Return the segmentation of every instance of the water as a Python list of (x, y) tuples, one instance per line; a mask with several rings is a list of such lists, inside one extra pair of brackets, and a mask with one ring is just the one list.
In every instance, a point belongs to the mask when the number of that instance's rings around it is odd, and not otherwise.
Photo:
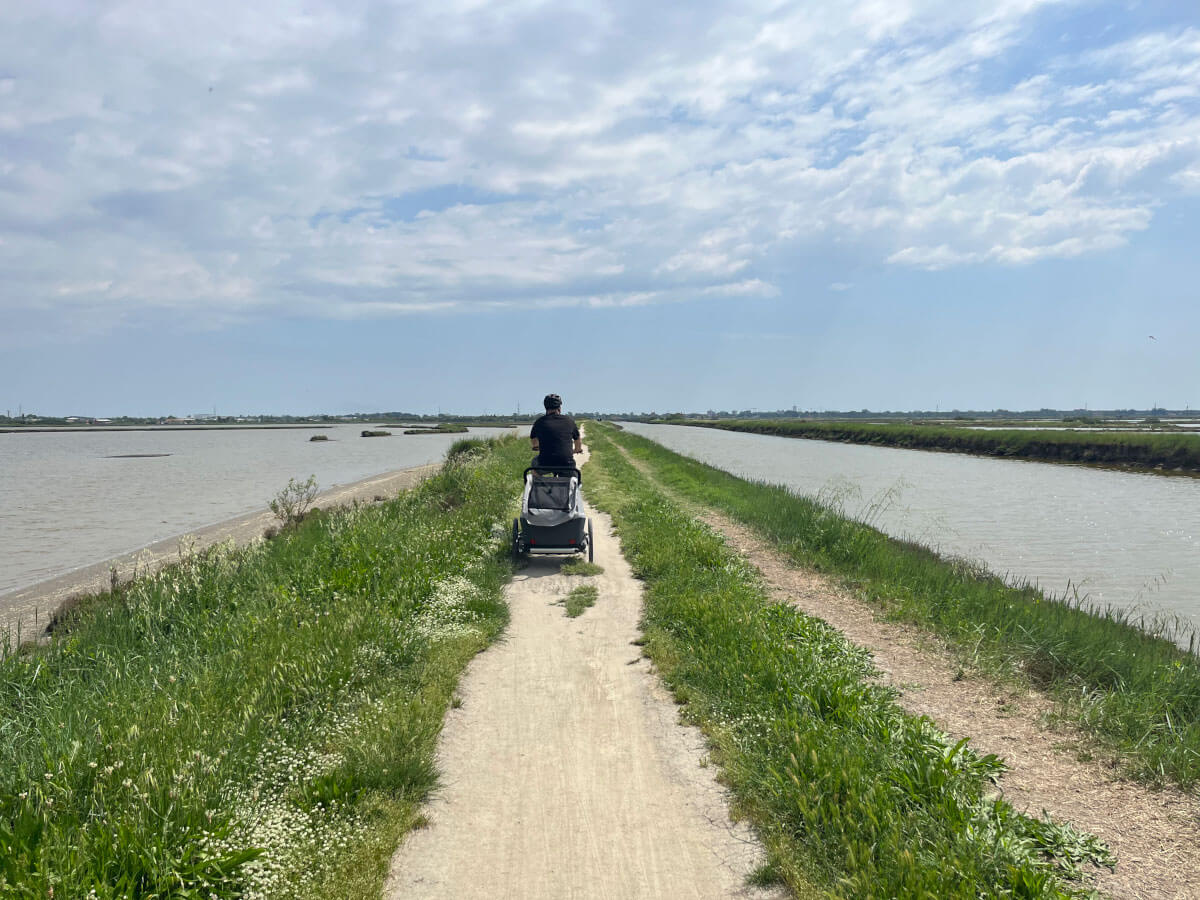
[[(152, 543), (250, 512), (265, 510), (270, 499), (294, 477), (301, 481), (313, 474), (322, 490), (393, 470), (439, 461), (459, 435), (404, 436), (395, 428), (391, 437), (361, 438), (362, 424), (317, 429), (229, 429), (90, 432), (0, 433), (0, 595)], [(505, 433), (507, 429), (471, 429), (477, 435)], [(314, 434), (328, 435), (329, 441), (309, 442)], [(169, 454), (114, 458), (129, 454)]]
[(1200, 479), (1131, 473), (1071, 466), (757, 435), (691, 427), (625, 423), (625, 429), (743, 477), (782, 484), (796, 492), (839, 502), (847, 514), (865, 519), (892, 536), (916, 540), (946, 553), (979, 561), (1001, 576), (1034, 582), (1049, 593), (1063, 595), (1070, 587), (1100, 604), (1136, 610), (1151, 621), (1161, 613), (1200, 628)]

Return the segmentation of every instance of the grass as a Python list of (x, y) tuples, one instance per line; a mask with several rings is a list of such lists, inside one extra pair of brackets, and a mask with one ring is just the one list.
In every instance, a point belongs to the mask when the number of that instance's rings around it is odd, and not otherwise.
[(509, 574), (502, 529), (514, 503), (514, 477), (528, 452), (517, 440), (462, 447), (442, 472), (394, 500), (345, 510), (314, 512), (273, 540), (244, 549), (217, 547), (80, 605), (45, 647), (22, 650), (0, 659), (0, 896), (18, 898), (276, 898), (377, 897), (398, 837), (417, 821), (417, 807), (435, 782), (433, 751), (443, 716), (466, 660), (488, 644), (508, 621), (500, 591)]
[(492, 437), (490, 438), (466, 438), (457, 440), (448, 448), (446, 458), (448, 463), (454, 464), (483, 458), (494, 452), (501, 447), (508, 447), (509, 438), (500, 437)]
[(454, 423), (440, 423), (435, 426), (407, 429), (402, 432), (406, 435), (432, 434), (465, 433), (468, 431), (468, 426)]
[(604, 570), (603, 566), (585, 560), (581, 557), (577, 557), (563, 563), (559, 570), (561, 574), (572, 576), (592, 576), (602, 574)]
[(781, 487), (748, 482), (627, 433), (608, 432), (662, 482), (692, 500), (718, 509), (751, 527), (797, 563), (827, 573), (893, 618), (928, 628), (954, 643), (971, 663), (1033, 682), (1061, 699), (1065, 714), (1125, 760), (1132, 773), (1151, 782), (1172, 782), (1192, 791), (1200, 784), (1200, 657), (1175, 645), (1176, 633), (1148, 633), (1121, 610), (1086, 608), (1081, 602), (1052, 600), (1034, 587), (1015, 587), (973, 565), (941, 557), (925, 547), (895, 539)]
[(1103, 464), (1148, 469), (1167, 469), (1200, 473), (1200, 436), (1186, 433), (1158, 434), (1119, 432), (1085, 432), (1034, 430), (978, 430), (955, 426), (764, 420), (687, 421), (690, 425), (781, 436), (942, 451), (1056, 462)]
[(965, 742), (951, 743), (927, 719), (909, 716), (896, 704), (894, 690), (881, 684), (866, 652), (852, 645), (826, 624), (789, 606), (769, 602), (757, 571), (709, 529), (695, 521), (622, 456), (613, 441), (617, 431), (590, 426), (590, 498), (613, 514), (626, 556), (645, 585), (644, 648), (683, 707), (685, 716), (705, 729), (739, 812), (755, 824), (768, 849), (768, 862), (755, 876), (761, 882), (783, 880), (802, 896), (979, 898), (984, 897), (1061, 898), (1079, 894), (1070, 877), (1080, 858), (1107, 862), (1105, 850), (1068, 826), (1022, 815), (992, 796), (992, 780), (1004, 767), (995, 756), (975, 754)]
[(582, 585), (573, 589), (564, 599), (563, 603), (568, 617), (578, 617), (587, 609), (593, 606), (597, 600), (598, 590), (594, 585)]

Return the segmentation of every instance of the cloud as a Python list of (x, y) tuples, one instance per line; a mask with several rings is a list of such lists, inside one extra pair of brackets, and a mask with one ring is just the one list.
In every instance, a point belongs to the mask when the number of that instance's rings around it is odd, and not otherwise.
[(1166, 196), (1198, 187), (1200, 30), (1185, 27), (1121, 28), (1062, 48), (1057, 36), (1074, 25), (1070, 4), (867, 0), (825, 7), (701, 1), (685, 10), (626, 3), (398, 6), (375, 3), (17, 5), (0, 13), (0, 177), (0, 308), (120, 311), (161, 308), (199, 319), (280, 313), (337, 318), (500, 307), (609, 306), (777, 295), (778, 260), (835, 246), (861, 262), (925, 268), (1010, 265), (1114, 252), (1152, 224)]

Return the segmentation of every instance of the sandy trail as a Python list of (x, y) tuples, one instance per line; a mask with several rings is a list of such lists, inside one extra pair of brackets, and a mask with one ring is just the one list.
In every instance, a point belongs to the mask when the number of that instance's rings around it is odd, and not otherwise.
[[(869, 650), (885, 681), (901, 692), (897, 702), (912, 714), (927, 716), (954, 739), (968, 738), (975, 751), (1000, 755), (1010, 768), (999, 781), (1003, 796), (1018, 809), (1035, 816), (1047, 811), (1056, 821), (1067, 821), (1102, 838), (1119, 858), (1116, 871), (1094, 870), (1096, 885), (1106, 896), (1126, 900), (1176, 900), (1200, 898), (1200, 799), (1173, 788), (1156, 790), (1123, 777), (1114, 765), (1101, 760), (1082, 761), (1080, 751), (1092, 743), (1084, 736), (1067, 728), (1053, 730), (1046, 724), (1055, 708), (1052, 699), (1032, 690), (1015, 691), (963, 671), (951, 651), (935, 644), (927, 631), (878, 620), (874, 609), (853, 597), (819, 573), (797, 567), (748, 528), (709, 508), (700, 508), (659, 484), (659, 488), (689, 509), (759, 569), (774, 600), (791, 604), (831, 624), (856, 644)], [(625, 459), (654, 481), (646, 466), (625, 452)]]
[[(744, 881), (764, 857), (749, 828), (729, 821), (726, 791), (715, 782), (715, 767), (705, 767), (705, 742), (699, 730), (678, 725), (678, 709), (636, 646), (642, 589), (621, 554), (608, 517), (589, 508), (596, 531), (595, 559), (605, 573), (587, 579), (560, 575), (558, 558), (534, 558), (506, 590), (512, 618), (506, 638), (473, 661), (460, 685), (461, 707), (449, 711), (437, 754), (443, 784), (426, 810), (430, 825), (411, 834), (393, 859), (384, 897), (398, 898), (685, 898), (784, 897), (780, 891), (748, 888)], [(573, 586), (591, 582), (599, 589), (598, 603), (577, 618), (568, 618), (560, 602)]]
[[(181, 550), (199, 550), (231, 540), (242, 546), (260, 538), (269, 526), (279, 524), (273, 514), (264, 509), (199, 529), (185, 535), (168, 538), (138, 550), (72, 571), (64, 575), (0, 596), (0, 641), (6, 632), (16, 636), (19, 624), (23, 639), (28, 639), (47, 624), (50, 617), (63, 601), (75, 595), (100, 591), (110, 587), (111, 572), (114, 568), (123, 582), (138, 573), (146, 573), (178, 560)], [(329, 489), (319, 494), (314, 504), (323, 508), (348, 504), (354, 501), (370, 501), (377, 496), (392, 496), (411, 487), (438, 470), (441, 464), (437, 463), (393, 471)]]

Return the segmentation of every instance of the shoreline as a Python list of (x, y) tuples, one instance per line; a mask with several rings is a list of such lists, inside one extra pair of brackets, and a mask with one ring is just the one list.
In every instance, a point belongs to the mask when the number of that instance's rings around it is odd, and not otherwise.
[(21, 426), (0, 428), (0, 434), (37, 433), (115, 432), (150, 431), (187, 431), (246, 430), (329, 429), (341, 424), (354, 424), (352, 423), (330, 423), (296, 424), (287, 424), (175, 425), (83, 426), (64, 425), (60, 426)]
[[(137, 574), (156, 570), (178, 560), (181, 548), (201, 550), (229, 540), (243, 546), (261, 537), (267, 528), (276, 523), (276, 517), (265, 508), (169, 537), (101, 561), (84, 565), (30, 585), (0, 594), (0, 642), (7, 633), (14, 639), (40, 638), (45, 625), (65, 600), (80, 594), (95, 593), (110, 588), (113, 569), (121, 581), (128, 581)], [(439, 469), (440, 462), (385, 472), (322, 491), (313, 503), (323, 508), (348, 504), (356, 500), (371, 500), (377, 495), (394, 494), (413, 486)]]
[(985, 458), (1088, 467), (1133, 473), (1200, 478), (1200, 436), (1193, 432), (1134, 433), (1117, 431), (1107, 433), (1095, 432), (997, 429), (981, 430), (958, 426), (894, 425), (812, 422), (804, 420), (717, 420), (655, 421), (649, 424), (676, 425), (750, 434), (917, 451), (947, 453)]

